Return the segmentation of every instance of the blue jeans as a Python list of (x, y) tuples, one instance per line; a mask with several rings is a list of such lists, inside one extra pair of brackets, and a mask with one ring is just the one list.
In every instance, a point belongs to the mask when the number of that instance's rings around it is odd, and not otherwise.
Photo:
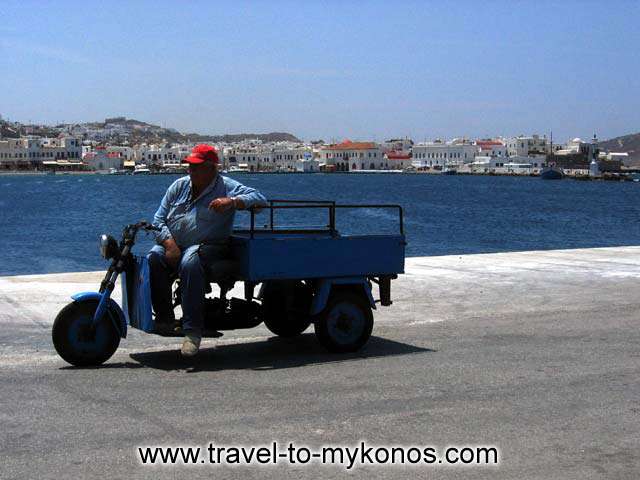
[(184, 332), (200, 336), (204, 328), (204, 318), (203, 314), (206, 283), (205, 269), (214, 270), (216, 261), (229, 259), (230, 249), (226, 243), (211, 245), (193, 245), (183, 250), (177, 269), (173, 269), (168, 265), (165, 254), (165, 247), (156, 244), (147, 255), (150, 269), (151, 298), (156, 317), (168, 322), (175, 320), (173, 311), (171, 286), (176, 275), (180, 277), (182, 294), (181, 301), (183, 314), (182, 325)]

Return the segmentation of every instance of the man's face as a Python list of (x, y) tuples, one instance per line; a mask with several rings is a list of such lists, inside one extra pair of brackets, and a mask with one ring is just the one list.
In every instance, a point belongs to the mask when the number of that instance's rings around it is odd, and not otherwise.
[(202, 163), (197, 164), (190, 163), (188, 167), (190, 178), (192, 183), (199, 186), (204, 186), (208, 185), (215, 176), (217, 170), (216, 168), (216, 164), (210, 161), (206, 161)]

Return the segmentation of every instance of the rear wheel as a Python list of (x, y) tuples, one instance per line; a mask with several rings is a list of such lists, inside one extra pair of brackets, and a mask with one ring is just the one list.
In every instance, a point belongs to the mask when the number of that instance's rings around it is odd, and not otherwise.
[(369, 340), (373, 327), (373, 317), (369, 302), (361, 295), (351, 292), (339, 291), (332, 294), (325, 308), (314, 325), (317, 338), (324, 347), (330, 351), (340, 353), (353, 352), (358, 350)]
[(300, 281), (272, 281), (265, 285), (262, 302), (264, 323), (271, 332), (281, 337), (288, 338), (294, 337), (305, 331), (311, 323), (310, 312), (313, 295), (311, 288)]
[(62, 309), (54, 321), (52, 332), (52, 338), (55, 349), (64, 360), (75, 366), (94, 366), (102, 364), (112, 356), (119, 346), (120, 336), (110, 319), (107, 312), (94, 328), (93, 323), (93, 317), (98, 305), (96, 300), (82, 302), (74, 302), (69, 304)]

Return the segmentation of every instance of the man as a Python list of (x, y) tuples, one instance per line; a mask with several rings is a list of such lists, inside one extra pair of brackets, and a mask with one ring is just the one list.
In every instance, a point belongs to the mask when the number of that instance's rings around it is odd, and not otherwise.
[(266, 198), (254, 189), (247, 187), (232, 179), (219, 175), (217, 171), (218, 156), (214, 147), (202, 144), (194, 147), (191, 154), (185, 160), (189, 165), (189, 175), (176, 180), (168, 189), (154, 217), (154, 224), (162, 229), (156, 233), (156, 244), (148, 255), (151, 278), (152, 302), (156, 317), (156, 324), (159, 331), (173, 330), (175, 321), (171, 296), (172, 275), (179, 274), (182, 288), (182, 326), (185, 336), (181, 351), (182, 355), (189, 357), (196, 355), (199, 349), (204, 324), (203, 311), (206, 284), (204, 268), (215, 270), (217, 261), (225, 259), (229, 253), (228, 240), (232, 232), (235, 211), (252, 207), (266, 205)]

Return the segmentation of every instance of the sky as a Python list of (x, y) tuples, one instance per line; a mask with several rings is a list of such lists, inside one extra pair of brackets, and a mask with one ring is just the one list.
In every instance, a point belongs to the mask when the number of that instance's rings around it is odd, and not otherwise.
[(99, 121), (111, 116), (124, 116), (188, 132), (211, 134), (286, 131), (306, 140), (379, 140), (408, 136), (416, 140), (459, 137), (480, 138), (551, 132), (558, 140), (596, 135), (602, 139), (640, 131), (640, 1), (458, 1), (440, 2), (294, 1), (215, 2), (211, 1), (14, 2), (3, 0), (0, 6), (0, 114), (5, 120), (42, 123)]

